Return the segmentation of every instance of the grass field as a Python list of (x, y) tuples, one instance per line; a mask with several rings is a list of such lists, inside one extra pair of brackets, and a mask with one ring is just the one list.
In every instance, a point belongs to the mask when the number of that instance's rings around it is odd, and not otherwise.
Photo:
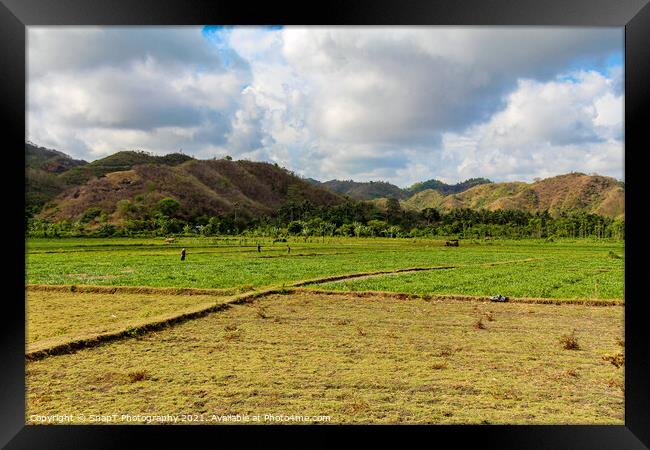
[[(573, 241), (462, 241), (459, 248), (444, 247), (444, 241), (383, 239), (300, 239), (287, 244), (260, 240), (182, 238), (169, 245), (162, 239), (87, 239), (31, 240), (27, 242), (27, 350), (43, 349), (45, 355), (27, 362), (27, 422), (43, 423), (54, 414), (85, 415), (75, 423), (91, 423), (91, 416), (101, 416), (110, 423), (148, 422), (148, 418), (120, 419), (121, 415), (185, 415), (185, 422), (221, 423), (226, 415), (310, 416), (307, 421), (351, 423), (623, 423), (623, 352), (624, 248), (621, 242)], [(565, 349), (560, 341), (575, 330), (578, 349)], [(502, 305), (480, 299), (499, 293), (515, 299)], [(518, 303), (530, 298), (557, 300), (562, 305)], [(179, 261), (181, 247), (187, 248), (187, 261)], [(175, 319), (203, 309), (205, 314)], [(101, 334), (119, 338), (99, 342)], [(214, 305), (226, 305), (226, 309), (214, 312)], [(56, 346), (64, 351), (47, 352)], [(308, 289), (333, 291), (328, 294)]]

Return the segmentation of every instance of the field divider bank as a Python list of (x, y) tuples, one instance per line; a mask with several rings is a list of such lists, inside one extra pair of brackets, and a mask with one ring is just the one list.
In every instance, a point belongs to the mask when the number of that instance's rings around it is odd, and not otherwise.
[(616, 299), (606, 299), (602, 300), (594, 299), (572, 299), (550, 298), (533, 298), (521, 297), (515, 298), (509, 297), (508, 301), (503, 303), (495, 302), (491, 302), (489, 296), (479, 296), (448, 294), (421, 294), (405, 293), (386, 291), (347, 291), (300, 287), (291, 289), (290, 288), (289, 293), (315, 294), (338, 296), (342, 295), (361, 298), (379, 297), (405, 300), (412, 299), (435, 300), (444, 300), (478, 302), (487, 302), (499, 304), (517, 303), (524, 304), (572, 305), (587, 306), (624, 306), (624, 300)]
[(177, 295), (212, 295), (221, 296), (234, 295), (243, 293), (241, 289), (235, 288), (215, 289), (187, 288), (163, 287), (135, 286), (123, 286), (89, 285), (69, 284), (63, 285), (29, 284), (26, 287), (27, 291), (52, 292), (67, 292), (84, 293), (107, 294), (154, 294)]

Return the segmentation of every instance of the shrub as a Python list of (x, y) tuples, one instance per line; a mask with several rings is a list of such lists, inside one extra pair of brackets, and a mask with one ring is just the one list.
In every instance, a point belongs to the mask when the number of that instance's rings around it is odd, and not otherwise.
[(580, 346), (576, 334), (576, 330), (573, 330), (571, 334), (567, 334), (560, 337), (560, 342), (563, 348), (567, 350), (579, 350)]
[(603, 356), (602, 359), (609, 362), (617, 368), (622, 367), (625, 363), (625, 358), (623, 353), (615, 353), (617, 354)]
[(127, 377), (129, 381), (129, 382), (134, 383), (140, 381), (148, 380), (151, 379), (151, 375), (145, 370), (139, 370), (137, 371), (128, 372)]
[(79, 222), (83, 224), (87, 223), (96, 218), (102, 214), (102, 210), (100, 208), (94, 207), (90, 207), (84, 212), (79, 221)]
[(287, 231), (292, 234), (300, 234), (303, 230), (304, 226), (302, 222), (298, 221), (292, 221), (294, 222), (290, 222), (287, 228)]
[(172, 217), (180, 208), (180, 203), (174, 199), (169, 197), (167, 197), (160, 200), (157, 205), (158, 209), (163, 215)]
[(91, 236), (98, 237), (108, 237), (112, 236), (116, 233), (117, 229), (114, 225), (110, 224), (102, 224), (101, 227), (94, 231), (88, 234)]

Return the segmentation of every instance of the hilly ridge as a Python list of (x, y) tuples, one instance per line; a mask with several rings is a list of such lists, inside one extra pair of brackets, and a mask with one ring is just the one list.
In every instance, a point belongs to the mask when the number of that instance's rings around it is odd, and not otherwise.
[(325, 187), (335, 192), (349, 197), (356, 200), (371, 200), (385, 198), (395, 198), (404, 200), (419, 192), (430, 189), (435, 190), (445, 195), (461, 192), (477, 185), (491, 183), (490, 180), (483, 178), (474, 178), (455, 184), (448, 184), (438, 180), (433, 179), (422, 182), (416, 183), (411, 186), (404, 189), (390, 183), (383, 181), (358, 182), (351, 180), (331, 180), (322, 182), (312, 179), (308, 179), (311, 183)]
[(546, 211), (555, 216), (567, 212), (582, 211), (614, 218), (624, 216), (625, 184), (610, 177), (572, 173), (553, 177), (531, 183), (519, 182), (495, 182), (482, 178), (475, 178), (453, 185), (434, 180), (425, 181), (404, 189), (386, 182), (363, 182), (332, 180), (324, 182), (301, 178), (276, 164), (226, 159), (199, 160), (180, 153), (157, 156), (145, 152), (123, 151), (92, 162), (75, 160), (61, 152), (26, 143), (26, 211), (48, 221), (77, 220), (90, 208), (98, 208), (108, 215), (111, 222), (117, 223), (136, 215), (137, 210), (152, 209), (162, 198), (171, 197), (180, 203), (179, 217), (187, 219), (202, 215), (217, 216), (233, 214), (251, 218), (272, 215), (292, 200), (306, 201), (316, 206), (329, 206), (346, 202), (344, 195), (356, 200), (369, 201), (384, 209), (390, 198), (398, 198), (404, 210), (419, 211), (430, 208), (446, 211), (456, 208), (499, 210), (513, 209), (532, 213)]
[(405, 209), (420, 210), (427, 208), (436, 208), (442, 210), (449, 210), (455, 208), (484, 209), (492, 210), (505, 209), (514, 209), (533, 213), (547, 211), (555, 217), (563, 212), (582, 211), (609, 217), (624, 216), (624, 185), (613, 178), (596, 175), (588, 175), (580, 173), (571, 173), (541, 180), (533, 183), (515, 182), (485, 184), (473, 187), (460, 193), (445, 196), (434, 190), (422, 191), (401, 203)]
[(162, 199), (168, 197), (177, 200), (181, 205), (178, 216), (185, 219), (202, 215), (215, 216), (236, 212), (243, 216), (254, 217), (271, 214), (285, 203), (291, 186), (300, 193), (301, 198), (317, 205), (329, 205), (343, 202), (342, 198), (324, 189), (313, 186), (279, 167), (268, 163), (245, 161), (213, 160), (190, 160), (176, 165), (154, 164), (135, 164), (131, 169), (112, 172), (100, 177), (95, 177), (80, 185), (70, 187), (44, 208), (39, 217), (49, 220), (71, 220), (79, 217), (89, 208), (99, 208), (110, 216), (113, 222), (119, 222), (140, 208), (151, 208)]

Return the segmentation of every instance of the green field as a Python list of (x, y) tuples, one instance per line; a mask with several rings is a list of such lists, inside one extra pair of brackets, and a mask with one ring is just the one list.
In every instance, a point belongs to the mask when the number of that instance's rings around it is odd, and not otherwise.
[[(253, 239), (179, 238), (171, 244), (159, 239), (87, 239), (31, 240), (27, 241), (27, 423), (40, 423), (57, 414), (85, 415), (72, 422), (109, 423), (147, 423), (156, 415), (186, 416), (182, 422), (219, 423), (231, 415), (310, 416), (309, 422), (319, 422), (324, 415), (333, 423), (580, 423), (623, 424), (624, 366), (612, 363), (623, 357), (624, 247), (620, 241), (461, 241), (460, 247), (445, 247), (444, 241), (412, 239), (299, 239), (285, 244)], [(513, 298), (510, 303), (491, 303), (484, 298), (499, 293)], [(565, 349), (562, 340), (574, 332), (578, 348)], [(180, 261), (180, 248), (187, 248), (187, 261)], [(115, 419), (126, 414), (140, 419)], [(562, 305), (543, 304), (547, 299)]]
[[(623, 245), (619, 242), (610, 242), (478, 241), (462, 241), (459, 248), (444, 247), (444, 241), (383, 239), (333, 239), (289, 242), (291, 253), (287, 253), (287, 243), (260, 242), (263, 250), (257, 253), (255, 240), (195, 239), (187, 238), (167, 245), (162, 239), (89, 239), (29, 240), (27, 256), (27, 282), (31, 284), (81, 284), (204, 288), (263, 287), (344, 274), (381, 271), (418, 267), (454, 266), (454, 269), (337, 283), (327, 287), (346, 290), (382, 290), (424, 293), (483, 295), (501, 294), (515, 296), (573, 298), (623, 298)], [(187, 261), (181, 262), (179, 258), (181, 246), (187, 248)]]
[(521, 262), (490, 266), (482, 265), (473, 265), (452, 269), (439, 270), (347, 280), (320, 284), (320, 288), (348, 291), (386, 291), (419, 294), (450, 294), (487, 295), (501, 293), (515, 297), (530, 297), (576, 299), (584, 298), (601, 299), (623, 299), (622, 263), (597, 254), (593, 258), (565, 259), (556, 256), (535, 261)]

